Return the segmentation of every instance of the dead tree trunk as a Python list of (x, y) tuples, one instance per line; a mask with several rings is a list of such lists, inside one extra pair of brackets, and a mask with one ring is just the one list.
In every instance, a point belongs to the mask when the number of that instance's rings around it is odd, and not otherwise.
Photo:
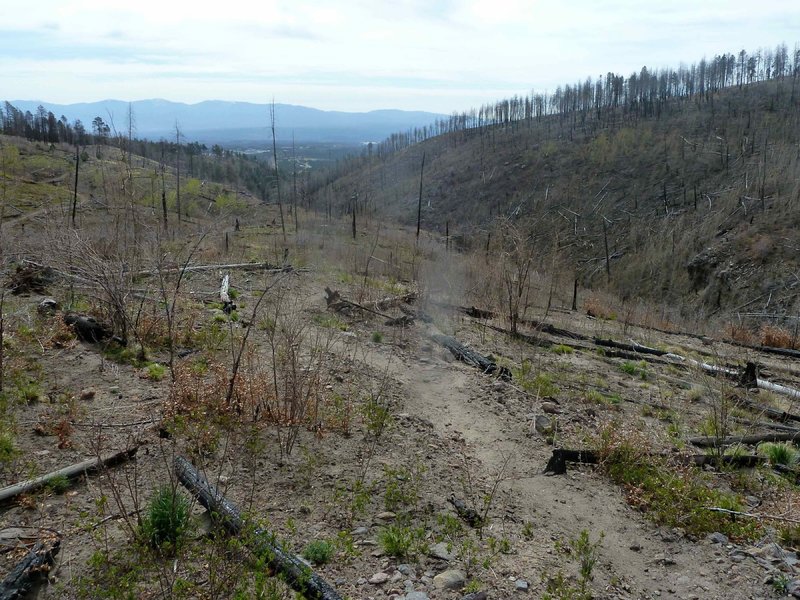
[(505, 367), (499, 366), (491, 359), (465, 346), (452, 337), (440, 334), (432, 334), (431, 338), (438, 343), (446, 348), (459, 360), (469, 365), (481, 369), (484, 373), (495, 375), (504, 380), (512, 380), (512, 373)]
[(43, 486), (56, 477), (64, 477), (72, 479), (89, 472), (95, 471), (103, 467), (115, 465), (128, 460), (136, 454), (138, 447), (113, 454), (104, 458), (93, 458), (29, 480), (0, 489), (0, 504), (21, 494), (31, 492)]
[(48, 572), (60, 548), (60, 536), (55, 535), (53, 540), (48, 542), (38, 540), (25, 556), (9, 573), (0, 584), (0, 600), (16, 600), (25, 598), (34, 584)]
[[(248, 545), (256, 555), (266, 560), (270, 567), (283, 576), (288, 585), (310, 600), (341, 600), (341, 596), (323, 579), (297, 558), (286, 553), (276, 541), (274, 534), (259, 528), (249, 534), (253, 541)], [(214, 519), (220, 522), (231, 535), (238, 535), (244, 531), (246, 524), (238, 508), (230, 502), (195, 469), (185, 458), (178, 456), (175, 460), (175, 470), (179, 481), (211, 514)]]
[(687, 441), (693, 445), (699, 447), (715, 447), (728, 446), (736, 444), (751, 445), (755, 445), (764, 442), (773, 442), (794, 441), (800, 439), (800, 435), (796, 432), (785, 432), (781, 433), (771, 432), (772, 433), (756, 434), (745, 436), (729, 436), (720, 438), (713, 436), (704, 436), (691, 438)]

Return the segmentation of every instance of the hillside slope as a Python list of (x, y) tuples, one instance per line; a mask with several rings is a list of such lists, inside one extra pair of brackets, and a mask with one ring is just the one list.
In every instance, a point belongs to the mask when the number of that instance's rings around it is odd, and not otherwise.
[[(356, 158), (316, 183), (314, 201), (332, 212), (349, 213), (353, 197), (357, 197), (357, 212), (373, 212), (416, 223), (423, 153), (426, 160), (422, 176), (422, 226), (430, 230), (460, 235), (465, 246), (484, 246), (497, 217), (508, 218), (530, 236), (541, 266), (555, 261), (571, 282), (571, 272), (587, 287), (608, 287), (626, 298), (642, 297), (683, 304), (686, 314), (714, 314), (739, 311), (787, 314), (797, 310), (797, 262), (800, 189), (799, 114), (800, 95), (794, 78), (725, 89), (706, 96), (674, 100), (648, 119), (622, 108), (549, 116), (446, 134), (396, 152)], [(606, 270), (606, 245), (610, 264)]]

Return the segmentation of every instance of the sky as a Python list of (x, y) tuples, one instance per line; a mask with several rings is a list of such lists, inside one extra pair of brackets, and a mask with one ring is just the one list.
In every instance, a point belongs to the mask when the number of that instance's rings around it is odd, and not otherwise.
[(362, 111), (387, 108), (453, 113), (517, 94), (544, 91), (611, 72), (627, 75), (644, 67), (674, 67), (725, 52), (749, 51), (786, 42), (791, 51), (800, 39), (800, 2), (796, 0), (662, 0), (656, 3), (639, 0), (340, 0), (188, 0), (36, 0), (28, 5), (15, 0), (0, 0), (0, 99), (68, 103), (115, 99), (127, 101), (155, 98), (192, 103), (210, 99), (297, 104), (328, 110)]

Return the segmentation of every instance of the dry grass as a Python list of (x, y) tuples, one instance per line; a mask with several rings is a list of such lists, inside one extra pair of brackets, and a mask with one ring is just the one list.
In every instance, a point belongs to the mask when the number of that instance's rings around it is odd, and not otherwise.
[(764, 324), (759, 331), (760, 340), (761, 344), (765, 346), (790, 349), (795, 347), (796, 340), (793, 335), (783, 328), (774, 325)]

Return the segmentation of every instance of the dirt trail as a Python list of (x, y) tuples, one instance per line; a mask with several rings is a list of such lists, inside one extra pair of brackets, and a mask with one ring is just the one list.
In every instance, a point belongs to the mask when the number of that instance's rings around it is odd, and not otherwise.
[[(656, 527), (625, 503), (620, 489), (592, 472), (574, 469), (564, 476), (546, 476), (541, 473), (552, 450), (540, 436), (527, 437), (528, 425), (523, 419), (509, 415), (505, 406), (484, 395), (488, 387), (513, 392), (505, 383), (490, 380), (473, 369), (444, 359), (441, 353), (433, 353), (430, 358), (390, 357), (387, 353), (372, 352), (365, 359), (375, 367), (386, 370), (406, 391), (403, 411), (431, 421), (438, 435), (445, 438), (460, 437), (466, 442), (466, 453), (480, 462), (483, 478), (493, 481), (509, 457), (501, 489), (504, 493), (495, 512), (502, 512), (519, 522), (532, 521), (536, 530), (533, 542), (516, 557), (532, 570), (527, 574), (535, 589), (540, 577), (542, 565), (554, 564), (553, 541), (573, 539), (585, 528), (593, 540), (604, 534), (595, 581), (595, 590), (606, 589), (599, 598), (763, 598), (766, 587), (760, 582), (764, 574), (750, 563), (732, 563), (725, 548), (704, 540), (694, 543), (671, 531)], [(539, 408), (530, 404), (528, 410)]]

